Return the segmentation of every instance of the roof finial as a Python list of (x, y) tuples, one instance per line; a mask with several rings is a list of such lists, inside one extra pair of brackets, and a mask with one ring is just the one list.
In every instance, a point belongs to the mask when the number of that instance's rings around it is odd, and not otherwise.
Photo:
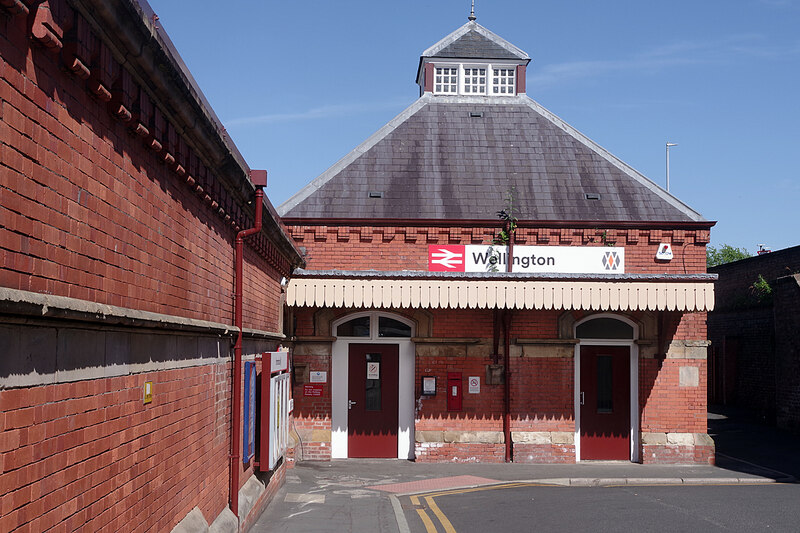
[(468, 18), (469, 21), (475, 21), (476, 19), (476, 17), (474, 11), (474, 6), (475, 2), (476, 1), (472, 0), (471, 12), (469, 17)]

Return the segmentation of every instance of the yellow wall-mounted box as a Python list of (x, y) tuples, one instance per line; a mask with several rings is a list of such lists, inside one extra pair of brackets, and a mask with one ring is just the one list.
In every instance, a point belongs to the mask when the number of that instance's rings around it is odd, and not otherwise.
[(153, 384), (150, 380), (144, 383), (144, 389), (143, 404), (147, 404), (152, 402), (153, 388)]

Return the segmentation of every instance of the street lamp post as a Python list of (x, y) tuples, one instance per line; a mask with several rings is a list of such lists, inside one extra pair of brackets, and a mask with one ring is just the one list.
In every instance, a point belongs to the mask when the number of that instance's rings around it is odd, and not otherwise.
[(666, 142), (666, 191), (669, 192), (670, 188), (670, 177), (669, 156), (669, 149), (673, 146), (677, 146), (677, 143)]

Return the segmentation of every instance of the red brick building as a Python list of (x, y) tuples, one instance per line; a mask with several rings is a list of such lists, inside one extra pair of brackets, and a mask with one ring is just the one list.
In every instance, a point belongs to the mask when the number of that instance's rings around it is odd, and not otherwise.
[(287, 289), (287, 303), (291, 307), (295, 380), (296, 455), (300, 458), (393, 457), (430, 461), (572, 462), (595, 459), (617, 459), (653, 463), (705, 463), (714, 459), (706, 422), (706, 312), (713, 307), (713, 277), (705, 273), (705, 248), (713, 224), (527, 96), (524, 77), (530, 59), (527, 54), (472, 20), (422, 53), (417, 74), (420, 98), (278, 209), (289, 232), (306, 254), (307, 270), (297, 270)]
[[(234, 531), (257, 515), (284, 479), (284, 462), (264, 474), (242, 450), (241, 414), (241, 363), (282, 343), (281, 280), (303, 261), (269, 203), (258, 194), (267, 173), (250, 170), (225, 132), (146, 2), (85, 0), (2, 0), (0, 8), (0, 410), (0, 531), (200, 531), (212, 524), (220, 531)], [(236, 259), (236, 238), (244, 239), (243, 253)], [(234, 303), (240, 291), (241, 314)]]

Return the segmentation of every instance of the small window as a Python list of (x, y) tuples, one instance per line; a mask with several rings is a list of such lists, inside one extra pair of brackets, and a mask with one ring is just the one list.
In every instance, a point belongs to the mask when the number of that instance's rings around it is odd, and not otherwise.
[(482, 95), (486, 93), (486, 68), (464, 68), (464, 90), (465, 94), (480, 94)]
[(632, 326), (622, 321), (612, 318), (597, 318), (586, 321), (576, 327), (576, 338), (593, 339), (633, 339), (634, 335), (634, 331)]
[(365, 316), (363, 317), (358, 317), (341, 324), (337, 328), (337, 336), (352, 337), (370, 337), (370, 316)]
[(612, 356), (602, 355), (597, 356), (597, 413), (602, 414), (606, 414), (613, 413), (613, 392), (614, 388), (613, 377), (613, 361)]
[(493, 68), (493, 76), (492, 83), (493, 94), (504, 95), (513, 95), (515, 91), (515, 68)]
[(386, 317), (379, 317), (379, 337), (404, 337), (406, 338), (411, 337), (411, 327), (397, 320)]
[[(365, 411), (381, 411), (382, 407), (381, 381), (380, 376), (381, 368), (380, 370), (382, 354), (378, 354), (366, 353), (367, 375), (365, 393)], [(372, 375), (370, 372), (372, 369)]]
[(458, 67), (436, 67), (435, 80), (435, 92), (445, 94), (457, 94), (458, 90)]

